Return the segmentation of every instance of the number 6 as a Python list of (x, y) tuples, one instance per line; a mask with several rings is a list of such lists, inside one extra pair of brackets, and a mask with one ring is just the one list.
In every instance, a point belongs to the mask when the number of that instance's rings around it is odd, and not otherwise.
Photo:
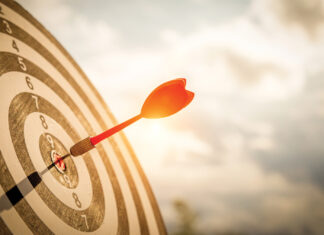
[(29, 88), (32, 90), (34, 89), (33, 84), (32, 85), (30, 77), (26, 76), (26, 78), (25, 76), (26, 82)]

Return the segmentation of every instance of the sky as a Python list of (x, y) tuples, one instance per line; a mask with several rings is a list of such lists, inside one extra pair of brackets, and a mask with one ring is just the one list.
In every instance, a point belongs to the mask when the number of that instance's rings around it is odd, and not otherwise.
[(193, 226), (196, 234), (324, 234), (324, 121), (324, 0), (134, 0), (108, 1), (19, 0), (21, 4), (45, 26), (69, 52), (89, 77), (119, 121), (123, 121), (139, 113), (142, 103), (153, 88), (165, 81), (180, 77), (187, 77), (187, 89), (195, 91), (195, 98), (188, 107), (172, 117), (159, 120), (142, 120), (125, 130), (156, 195), (169, 232), (176, 233), (180, 227), (174, 204), (175, 200), (183, 201), (196, 216)]

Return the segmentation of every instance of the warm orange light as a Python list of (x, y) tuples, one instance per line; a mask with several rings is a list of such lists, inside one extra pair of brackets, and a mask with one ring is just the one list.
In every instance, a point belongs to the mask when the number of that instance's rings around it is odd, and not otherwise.
[(188, 105), (192, 100), (194, 96), (194, 93), (185, 89), (186, 79), (182, 78), (178, 78), (180, 79), (175, 79), (162, 84), (151, 92), (152, 93), (148, 96), (143, 105), (140, 114), (110, 129), (105, 131), (98, 135), (93, 137), (89, 137), (77, 143), (71, 147), (70, 151), (72, 155), (76, 156), (84, 153), (92, 149), (97, 144), (104, 139), (107, 138), (126, 127), (143, 117), (152, 119), (156, 118), (160, 118), (169, 116), (179, 111)]
[(186, 78), (179, 78), (164, 83), (152, 91), (145, 101), (142, 107), (140, 114), (110, 129), (96, 136), (90, 138), (91, 144), (95, 145), (104, 139), (112, 135), (128, 126), (143, 117), (152, 119), (156, 118), (160, 118), (169, 116), (179, 111), (188, 105), (192, 100), (194, 96), (194, 93), (185, 89), (186, 82)]

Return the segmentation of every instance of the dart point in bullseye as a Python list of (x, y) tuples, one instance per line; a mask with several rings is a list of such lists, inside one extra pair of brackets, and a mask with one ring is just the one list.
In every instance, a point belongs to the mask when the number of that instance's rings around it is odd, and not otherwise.
[(85, 153), (94, 148), (96, 144), (107, 138), (120, 131), (131, 124), (142, 118), (154, 119), (166, 117), (176, 113), (188, 105), (192, 100), (194, 96), (194, 93), (185, 89), (186, 83), (186, 78), (179, 78), (164, 83), (154, 89), (146, 99), (142, 107), (140, 114), (133, 117), (124, 122), (93, 137), (88, 137), (84, 139), (73, 145), (70, 149), (71, 155), (76, 156), (81, 155)]

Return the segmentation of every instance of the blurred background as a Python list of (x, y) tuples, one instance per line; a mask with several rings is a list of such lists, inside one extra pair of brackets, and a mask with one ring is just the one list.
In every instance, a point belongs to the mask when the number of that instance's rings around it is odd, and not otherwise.
[(71, 54), (97, 88), (116, 117), (121, 122), (138, 113), (144, 100), (151, 90), (164, 81), (180, 77), (187, 77), (187, 88), (196, 93), (195, 99), (186, 109), (171, 117), (159, 120), (142, 120), (125, 131), (145, 171), (157, 198), (168, 230), (170, 234), (324, 234), (324, 20), (324, 2), (320, 0), (130, 0), (115, 1), (99, 0), (94, 1), (78, 0), (19, 0), (21, 4), (45, 26)]

